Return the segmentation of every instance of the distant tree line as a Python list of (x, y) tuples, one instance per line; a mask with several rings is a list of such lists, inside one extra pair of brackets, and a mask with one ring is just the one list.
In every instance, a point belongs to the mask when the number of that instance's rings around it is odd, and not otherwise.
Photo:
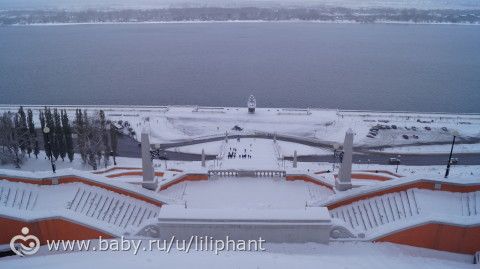
[(292, 8), (268, 8), (246, 7), (230, 8), (200, 7), (198, 8), (177, 8), (155, 9), (144, 9), (140, 10), (134, 9), (100, 11), (94, 10), (67, 11), (63, 10), (44, 10), (16, 11), (8, 10), (0, 11), (0, 25), (51, 23), (91, 23), (114, 22), (144, 22), (167, 21), (228, 21), (237, 20), (241, 21), (250, 20), (278, 21), (283, 20), (326, 21), (349, 21), (363, 23), (370, 23), (387, 21), (400, 22), (433, 23), (480, 23), (480, 10), (432, 9), (433, 10), (413, 9), (379, 8), (354, 8), (332, 7)]
[[(51, 109), (47, 107), (39, 111), (40, 131), (36, 130), (32, 110), (28, 108), (26, 113), (22, 106), (16, 113), (6, 112), (0, 116), (0, 164), (12, 163), (19, 169), (27, 157), (31, 158), (33, 154), (37, 160), (41, 150), (40, 141), (43, 146), (46, 158), (51, 161), (56, 161), (60, 158), (63, 162), (67, 158), (71, 163), (75, 157), (74, 151), (78, 151), (83, 163), (90, 165), (95, 171), (102, 162), (105, 167), (109, 165), (111, 155), (116, 166), (117, 146), (118, 142), (117, 135), (118, 131), (115, 125), (106, 119), (104, 111), (100, 110), (89, 117), (86, 110), (77, 109), (75, 119), (72, 127), (66, 110)], [(41, 137), (36, 135), (41, 132)]]

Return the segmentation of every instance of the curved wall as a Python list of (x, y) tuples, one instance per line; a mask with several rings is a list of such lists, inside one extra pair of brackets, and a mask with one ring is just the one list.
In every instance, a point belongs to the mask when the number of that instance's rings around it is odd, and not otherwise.
[(480, 225), (471, 227), (464, 227), (438, 223), (431, 223), (395, 232), (389, 235), (374, 240), (374, 242), (388, 242), (426, 248), (445, 251), (468, 254), (473, 254), (480, 250)]
[(161, 186), (159, 191), (165, 190), (166, 189), (172, 186), (180, 183), (186, 181), (193, 181), (208, 180), (208, 175), (206, 174), (186, 174), (165, 184)]
[(37, 220), (30, 222), (12, 219), (4, 217), (0, 217), (0, 244), (9, 244), (12, 237), (21, 234), (21, 229), (24, 227), (28, 227), (31, 235), (35, 235), (39, 238), (41, 245), (46, 244), (47, 240), (74, 240), (97, 239), (101, 236), (103, 238), (113, 238), (114, 236), (77, 223), (62, 219), (56, 218)]

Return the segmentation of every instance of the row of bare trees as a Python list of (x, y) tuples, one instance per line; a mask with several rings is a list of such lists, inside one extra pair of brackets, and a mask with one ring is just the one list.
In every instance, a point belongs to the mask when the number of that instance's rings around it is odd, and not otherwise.
[[(46, 157), (53, 162), (60, 158), (63, 162), (67, 158), (71, 163), (75, 156), (74, 152), (78, 151), (83, 163), (91, 166), (95, 171), (100, 165), (109, 166), (111, 156), (116, 166), (116, 160), (118, 139), (116, 126), (106, 119), (104, 111), (100, 110), (89, 115), (86, 110), (77, 109), (72, 127), (66, 110), (51, 109), (47, 107), (39, 111), (40, 130), (43, 135), (43, 143)], [(8, 112), (3, 113), (0, 117), (0, 160), (1, 164), (13, 163), (15, 167), (20, 168), (27, 156), (31, 157), (32, 152), (36, 159), (40, 152), (39, 138), (37, 135), (32, 110), (28, 109), (26, 114), (22, 106), (16, 113)]]

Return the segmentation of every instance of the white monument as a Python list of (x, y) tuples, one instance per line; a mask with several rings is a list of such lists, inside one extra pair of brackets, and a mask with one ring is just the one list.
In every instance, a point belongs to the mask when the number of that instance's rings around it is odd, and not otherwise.
[(158, 181), (155, 177), (150, 150), (150, 146), (148, 130), (144, 129), (141, 134), (141, 141), (142, 161), (143, 179), (142, 183), (142, 187), (151, 190), (156, 190), (158, 185)]
[(352, 129), (348, 129), (345, 136), (343, 147), (343, 157), (339, 172), (335, 182), (335, 188), (340, 191), (344, 191), (352, 188), (351, 177), (352, 165), (353, 143), (354, 133)]
[(247, 103), (248, 108), (248, 112), (251, 113), (255, 113), (256, 104), (256, 100), (254, 96), (252, 95), (250, 95), (250, 96)]

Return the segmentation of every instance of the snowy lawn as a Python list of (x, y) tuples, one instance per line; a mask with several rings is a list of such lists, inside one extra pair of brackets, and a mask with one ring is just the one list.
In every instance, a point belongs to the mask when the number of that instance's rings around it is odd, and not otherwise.
[[(41, 151), (37, 160), (33, 154), (32, 154), (30, 158), (27, 156), (24, 161), (19, 170), (24, 171), (30, 171), (34, 172), (39, 171), (51, 171), (51, 162), (47, 159), (44, 151)], [(67, 157), (63, 162), (60, 157), (55, 162), (56, 168), (57, 170), (69, 168), (80, 170), (89, 171), (94, 169), (87, 164), (83, 164), (80, 155), (75, 153), (73, 162), (70, 162)], [(130, 167), (137, 167), (141, 168), (141, 158), (116, 157), (117, 166)], [(0, 165), (0, 169), (8, 169), (17, 170), (13, 164)], [(100, 170), (105, 169), (102, 161), (98, 168)], [(111, 157), (109, 167), (113, 167), (113, 160)]]
[(309, 146), (302, 144), (285, 141), (282, 141), (278, 140), (277, 143), (278, 143), (281, 150), (282, 155), (288, 157), (292, 157), (294, 154), (295, 149), (297, 152), (297, 156), (308, 155), (331, 155), (334, 153), (330, 150), (329, 150), (321, 148)]
[(212, 141), (214, 142), (209, 142), (196, 144), (192, 145), (178, 147), (168, 148), (169, 151), (180, 152), (184, 153), (201, 154), (203, 149), (206, 155), (218, 155), (221, 151), (221, 146), (223, 143), (223, 141)]

